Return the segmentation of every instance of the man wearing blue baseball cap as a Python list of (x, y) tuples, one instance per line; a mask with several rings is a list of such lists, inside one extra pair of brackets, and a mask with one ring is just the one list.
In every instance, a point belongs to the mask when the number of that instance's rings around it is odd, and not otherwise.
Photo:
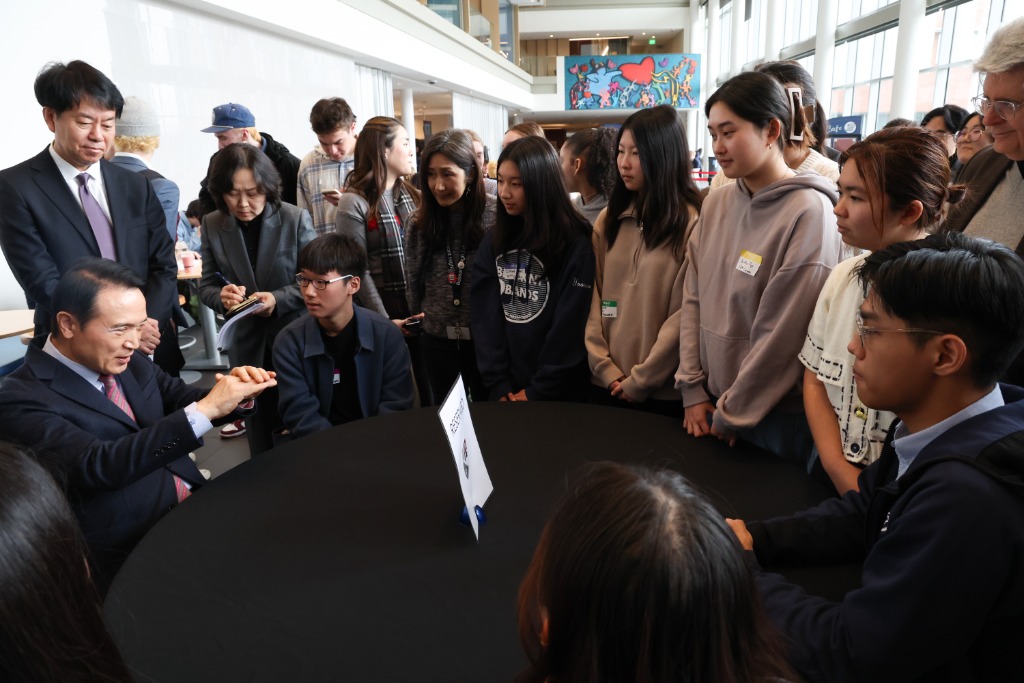
[[(297, 179), (300, 160), (289, 152), (284, 145), (274, 140), (268, 133), (257, 130), (254, 115), (245, 105), (234, 103), (227, 103), (214, 108), (212, 114), (212, 124), (200, 131), (206, 133), (213, 133), (218, 140), (218, 151), (233, 143), (244, 142), (260, 148), (268, 157), (280, 173), (282, 182), (281, 197), (284, 202), (296, 204)], [(199, 195), (203, 214), (216, 210), (213, 199), (206, 188), (207, 178), (202, 181)]]

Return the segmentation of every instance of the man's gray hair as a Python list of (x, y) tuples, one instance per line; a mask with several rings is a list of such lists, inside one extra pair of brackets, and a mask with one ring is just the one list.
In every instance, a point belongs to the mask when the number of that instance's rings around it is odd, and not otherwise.
[(974, 70), (981, 73), (1004, 73), (1024, 67), (1024, 18), (1020, 18), (1002, 26), (995, 32), (974, 66)]

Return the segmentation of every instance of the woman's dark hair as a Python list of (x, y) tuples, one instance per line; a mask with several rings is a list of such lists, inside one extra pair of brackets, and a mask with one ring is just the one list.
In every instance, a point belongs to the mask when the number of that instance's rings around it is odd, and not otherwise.
[[(949, 187), (951, 176), (945, 143), (936, 132), (918, 126), (903, 126), (882, 129), (851, 146), (841, 154), (840, 167), (853, 160), (867, 190), (867, 196), (876, 228), (881, 235), (883, 214), (886, 208), (900, 212), (916, 199), (924, 206), (920, 222), (923, 227), (933, 226), (941, 220), (945, 203), (957, 203), (964, 197), (964, 186)], [(885, 197), (888, 205), (875, 206), (875, 198)]]
[(10, 682), (60, 681), (81, 682), (125, 682), (133, 680), (103, 622), (99, 596), (86, 567), (86, 547), (75, 519), (61, 490), (39, 463), (16, 447), (0, 442), (0, 679)]
[(952, 135), (959, 131), (970, 114), (966, 109), (954, 104), (946, 104), (928, 112), (923, 118), (920, 125), (925, 126), (928, 122), (937, 117), (941, 117), (945, 130)]
[(616, 149), (617, 135), (614, 129), (606, 127), (587, 129), (576, 133), (567, 139), (564, 144), (573, 159), (581, 158), (585, 171), (587, 183), (597, 190), (599, 194), (607, 197), (611, 192), (617, 178), (616, 157)]
[[(355, 147), (353, 168), (346, 178), (346, 188), (362, 196), (368, 203), (367, 219), (379, 220), (379, 200), (386, 190), (387, 174), (386, 152), (393, 144), (402, 124), (392, 117), (377, 116), (368, 120), (359, 133)], [(392, 189), (396, 197), (399, 191), (404, 188), (418, 200), (419, 194), (415, 187), (404, 178), (398, 177)]]
[(117, 118), (121, 116), (124, 100), (118, 88), (107, 76), (87, 63), (79, 60), (74, 60), (65, 65), (60, 62), (51, 62), (40, 71), (34, 82), (34, 90), (37, 101), (41, 106), (50, 108), (58, 115), (75, 108), (84, 100), (91, 100), (102, 109), (114, 111)]
[(276, 208), (281, 206), (281, 176), (271, 160), (257, 147), (247, 143), (240, 142), (229, 145), (221, 150), (214, 157), (209, 171), (208, 189), (218, 210), (225, 214), (231, 215), (223, 197), (234, 189), (234, 175), (240, 170), (247, 168), (252, 171), (258, 191), (266, 197), (266, 202)]
[(773, 119), (779, 121), (781, 128), (776, 144), (781, 152), (784, 148), (785, 141), (792, 126), (794, 113), (798, 117), (796, 129), (801, 130), (805, 128), (801, 110), (791, 111), (790, 102), (781, 84), (772, 76), (758, 72), (743, 72), (729, 79), (708, 98), (705, 105), (705, 115), (709, 116), (713, 105), (720, 102), (729, 108), (741, 118), (752, 123), (759, 130), (766, 130)]
[(803, 141), (787, 140), (786, 143), (806, 149), (814, 149), (820, 153), (824, 153), (824, 142), (828, 132), (827, 115), (817, 98), (813, 78), (807, 70), (796, 61), (787, 60), (761, 63), (755, 67), (755, 71), (770, 75), (784, 86), (800, 87), (801, 93), (802, 110), (797, 124), (796, 129), (803, 130)]
[(563, 683), (606, 681), (676, 682), (680, 681), (752, 683), (778, 679), (795, 680), (785, 662), (778, 639), (764, 614), (755, 582), (736, 538), (719, 513), (677, 473), (602, 462), (588, 465), (571, 482), (546, 525), (519, 592), (519, 633), (533, 668), (529, 680)]
[(642, 238), (648, 250), (664, 245), (670, 246), (676, 258), (681, 258), (685, 247), (685, 239), (691, 219), (690, 208), (699, 213), (702, 197), (692, 178), (685, 127), (676, 111), (667, 104), (647, 109), (643, 109), (629, 116), (623, 124), (616, 139), (616, 146), (620, 145), (623, 132), (630, 131), (637, 149), (644, 178), (643, 188), (636, 192), (628, 190), (618, 173), (610, 198), (605, 220), (605, 235), (610, 249), (614, 246), (621, 223), (621, 216), (633, 203), (636, 220), (643, 227)]
[(572, 242), (580, 236), (590, 235), (592, 228), (588, 221), (582, 217), (569, 200), (557, 154), (547, 140), (532, 135), (512, 142), (503, 149), (496, 163), (500, 177), (503, 162), (511, 162), (517, 166), (525, 197), (525, 207), (519, 216), (509, 216), (502, 202), (497, 202), (497, 214), (492, 236), (495, 254), (500, 254), (512, 249), (525, 249), (535, 256), (544, 264), (547, 276), (557, 273)]
[[(1024, 289), (1024, 263), (1011, 249), (990, 240), (973, 238), (958, 232), (943, 231), (920, 240), (897, 243), (872, 253), (863, 261), (857, 272), (866, 295), (873, 296), (888, 314), (906, 321), (908, 327), (939, 331), (959, 336), (967, 348), (970, 376), (977, 388), (989, 388), (1004, 375), (1024, 345), (1024, 309), (1020, 304), (1020, 294)], [(911, 335), (919, 345), (925, 344), (932, 334), (916, 333)]]
[[(452, 231), (458, 229), (468, 249), (476, 249), (483, 235), (483, 217), (486, 205), (486, 192), (482, 175), (477, 165), (472, 137), (465, 130), (449, 129), (431, 137), (423, 150), (420, 168), (420, 178), (422, 198), (413, 229), (422, 231), (425, 244), (436, 248), (446, 244)], [(466, 173), (466, 190), (461, 200), (462, 226), (454, 226), (450, 224), (448, 208), (439, 205), (427, 183), (427, 172), (432, 157), (437, 154), (443, 155)]]

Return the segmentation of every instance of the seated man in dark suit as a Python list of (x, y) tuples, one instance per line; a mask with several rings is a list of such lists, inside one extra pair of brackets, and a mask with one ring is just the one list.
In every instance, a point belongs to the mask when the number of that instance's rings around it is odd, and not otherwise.
[(147, 314), (141, 279), (131, 269), (109, 260), (89, 258), (67, 271), (53, 292), (53, 330), (42, 346), (29, 345), (24, 363), (0, 385), (0, 439), (30, 447), (66, 484), (71, 505), (78, 517), (90, 549), (94, 576), (101, 587), (109, 582), (125, 557), (152, 525), (204, 481), (188, 453), (202, 445), (202, 436), (215, 422), (252, 408), (254, 396), (276, 383), (271, 373), (254, 367), (235, 368), (209, 391), (197, 389), (169, 376), (138, 350)]
[(375, 312), (355, 305), (352, 299), (360, 288), (360, 273), (366, 272), (366, 253), (356, 242), (341, 234), (321, 235), (305, 246), (299, 254), (297, 281), (309, 313), (291, 323), (278, 334), (273, 351), (273, 360), (279, 376), (280, 413), (291, 437), (299, 437), (353, 420), (411, 408), (415, 400), (409, 353), (401, 331), (393, 322)]
[(1024, 311), (1019, 302), (1024, 286), (1024, 263), (1005, 246), (955, 233), (944, 233), (878, 250), (863, 262), (859, 277), (867, 292), (849, 348), (855, 359), (853, 370), (859, 396), (865, 405), (897, 414), (879, 459), (861, 473), (857, 490), (797, 515), (744, 526), (741, 520), (728, 520), (754, 564), (816, 564), (862, 561), (862, 586), (835, 603), (808, 594), (778, 575), (759, 571), (756, 577), (768, 614), (791, 643), (790, 662), (808, 682), (1024, 681), (1019, 652), (1024, 630), (1024, 389), (996, 382), (1024, 344)]
[(153, 356), (165, 371), (176, 373), (185, 364), (178, 346), (173, 318), (177, 303), (177, 274), (172, 241), (168, 236), (166, 217), (148, 178), (106, 161), (104, 155), (113, 145), (116, 118), (122, 111), (124, 98), (110, 79), (90, 65), (78, 60), (47, 65), (35, 79), (35, 93), (47, 125), (54, 135), (53, 143), (33, 158), (0, 172), (0, 246), (17, 281), (35, 307), (35, 335), (47, 335), (55, 312), (51, 299), (56, 284), (72, 263), (85, 256), (99, 256), (123, 263), (144, 279), (148, 319), (142, 331), (140, 350)]

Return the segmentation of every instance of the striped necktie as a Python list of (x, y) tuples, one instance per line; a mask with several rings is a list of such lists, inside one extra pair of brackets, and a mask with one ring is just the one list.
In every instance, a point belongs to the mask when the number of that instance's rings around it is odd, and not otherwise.
[[(135, 418), (134, 414), (123, 393), (120, 389), (116, 379), (113, 375), (104, 374), (99, 376), (99, 380), (104, 385), (106, 396), (134, 422)], [(192, 493), (185, 484), (177, 475), (173, 475), (178, 503), (180, 503)]]

